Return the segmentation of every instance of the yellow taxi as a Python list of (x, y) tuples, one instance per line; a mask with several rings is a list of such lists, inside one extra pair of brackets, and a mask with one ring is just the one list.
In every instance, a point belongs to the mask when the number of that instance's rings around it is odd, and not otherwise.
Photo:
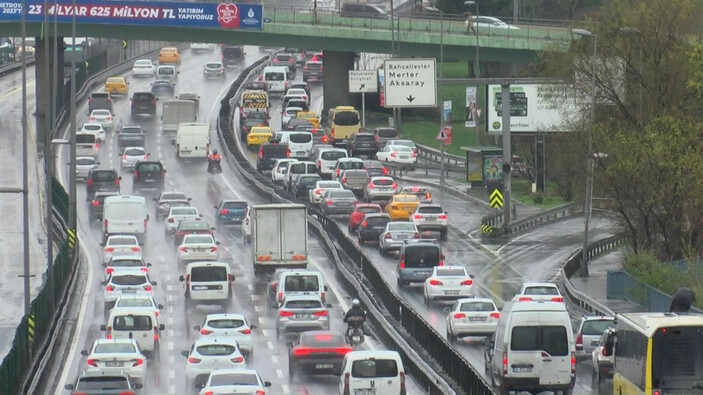
[(311, 111), (299, 111), (296, 117), (300, 119), (305, 119), (309, 121), (313, 126), (315, 128), (319, 128), (320, 122), (319, 118), (315, 112)]
[(408, 220), (415, 209), (420, 203), (418, 196), (407, 194), (398, 194), (393, 196), (390, 202), (385, 207), (385, 212), (388, 213), (392, 220)]
[(180, 55), (177, 48), (173, 47), (165, 47), (160, 50), (158, 57), (159, 64), (170, 63), (175, 63), (180, 64)]
[(246, 138), (248, 146), (257, 146), (264, 143), (268, 142), (273, 136), (273, 132), (271, 128), (267, 126), (253, 126), (247, 134)]
[(105, 92), (115, 94), (128, 94), (128, 83), (124, 77), (110, 77), (106, 79), (104, 90), (105, 88)]

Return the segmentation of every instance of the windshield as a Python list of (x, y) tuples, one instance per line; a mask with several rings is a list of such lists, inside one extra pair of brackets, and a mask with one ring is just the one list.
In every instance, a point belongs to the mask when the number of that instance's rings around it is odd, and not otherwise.
[(236, 328), (244, 326), (244, 321), (240, 319), (219, 319), (215, 320), (211, 320), (206, 323), (210, 327), (219, 329)]
[(377, 134), (379, 137), (386, 138), (394, 138), (398, 136), (398, 134), (397, 130), (393, 129), (378, 129)]
[(102, 343), (97, 345), (93, 350), (93, 353), (132, 353), (137, 352), (133, 344), (125, 343)]
[(81, 144), (93, 144), (96, 142), (96, 138), (94, 134), (78, 134), (77, 132), (76, 137), (76, 143)]
[(285, 302), (285, 308), (294, 309), (319, 309), (323, 307), (319, 300), (290, 300)]
[(439, 248), (434, 246), (407, 246), (405, 250), (404, 262), (406, 267), (431, 267), (439, 265), (440, 255)]
[(584, 335), (600, 336), (606, 329), (614, 327), (614, 320), (606, 319), (602, 320), (591, 320), (585, 321), (581, 329), (581, 333)]
[(129, 156), (142, 156), (145, 154), (143, 149), (135, 148), (128, 148), (124, 150), (124, 155)]
[(251, 385), (251, 386), (259, 384), (256, 375), (249, 373), (229, 373), (223, 374), (220, 373), (211, 375), (210, 386), (213, 387), (222, 386), (245, 385)]
[(223, 282), (228, 281), (227, 270), (223, 267), (193, 267), (191, 271), (191, 277), (190, 275), (191, 282)]
[(652, 336), (652, 388), (662, 388), (666, 394), (670, 390), (677, 390), (676, 393), (700, 393), (703, 386), (703, 326), (678, 326), (660, 329)]
[(526, 287), (523, 294), (526, 295), (560, 295), (556, 287), (544, 286), (533, 286), (531, 287)]
[(353, 377), (366, 378), (389, 377), (396, 377), (398, 374), (398, 369), (396, 361), (392, 360), (372, 359), (374, 360), (364, 360), (354, 361), (352, 365), (351, 374)]
[(569, 354), (569, 345), (565, 326), (517, 326), (513, 328), (510, 345), (511, 350), (518, 351), (543, 351), (552, 356), (564, 356)]
[(319, 280), (318, 276), (314, 275), (296, 275), (292, 276), (286, 276), (284, 283), (284, 289), (287, 291), (301, 292), (308, 291), (314, 291), (316, 292), (320, 290), (319, 284)]
[(417, 211), (424, 214), (442, 214), (443, 212), (442, 208), (438, 206), (430, 206), (428, 207), (422, 207)]
[(114, 259), (110, 261), (109, 266), (118, 267), (139, 267), (144, 266), (144, 265), (141, 259)]
[(462, 268), (443, 268), (439, 269), (439, 267), (436, 271), (437, 276), (466, 276), (466, 271)]
[(335, 161), (338, 159), (347, 157), (347, 153), (340, 151), (323, 151), (321, 155), (321, 159), (324, 160), (331, 161)]
[(207, 235), (187, 235), (184, 239), (183, 244), (213, 244), (213, 241), (211, 236)]
[(146, 331), (152, 329), (152, 321), (150, 316), (144, 315), (125, 315), (115, 317), (114, 322), (113, 329), (117, 331), (122, 331), (137, 330)]
[(460, 311), (472, 312), (474, 311), (478, 312), (487, 311), (494, 311), (495, 309), (493, 304), (488, 302), (469, 302), (461, 304)]
[(289, 136), (289, 141), (293, 143), (308, 143), (312, 141), (312, 134), (310, 133), (291, 133)]
[(95, 165), (96, 163), (95, 159), (91, 158), (77, 158), (76, 161), (76, 165)]
[(117, 302), (116, 306), (121, 307), (154, 307), (152, 300), (143, 298), (134, 298), (130, 299), (121, 299)]
[(147, 283), (147, 278), (143, 275), (121, 275), (117, 276), (113, 276), (111, 280), (112, 284), (128, 286), (135, 285), (141, 285)]
[(356, 112), (346, 111), (335, 112), (334, 119), (334, 123), (341, 126), (353, 126), (359, 124), (359, 117)]

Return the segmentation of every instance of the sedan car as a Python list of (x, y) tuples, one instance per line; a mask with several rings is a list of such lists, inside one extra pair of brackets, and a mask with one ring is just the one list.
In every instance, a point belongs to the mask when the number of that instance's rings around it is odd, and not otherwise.
[(191, 52), (195, 53), (196, 52), (204, 52), (202, 51), (209, 52), (213, 52), (214, 50), (214, 44), (210, 43), (191, 43), (190, 48)]
[(456, 301), (449, 312), (446, 319), (446, 332), (447, 340), (451, 342), (456, 341), (456, 339), (471, 336), (490, 336), (495, 333), (500, 313), (494, 302), (488, 298), (464, 298)]
[(344, 336), (340, 334), (336, 334), (326, 331), (311, 331), (301, 333), (294, 342), (288, 342), (288, 370), (290, 380), (300, 373), (325, 374), (337, 375), (341, 374), (342, 362), (346, 354), (353, 351), (352, 347), (346, 344)]
[(425, 280), (424, 287), (424, 293), (425, 303), (428, 305), (436, 300), (447, 300), (445, 299), (455, 300), (459, 298), (474, 297), (473, 280), (474, 276), (467, 273), (466, 269), (462, 266), (434, 266), (430, 277)]
[(132, 170), (138, 162), (146, 160), (149, 155), (143, 147), (128, 147), (123, 150), (121, 161), (121, 169), (126, 170)]
[(397, 140), (390, 140), (385, 143), (385, 146), (405, 146), (411, 148), (413, 152), (417, 155), (419, 154), (419, 150), (415, 143), (411, 140), (403, 139), (399, 139)]
[(288, 107), (283, 110), (283, 111), (281, 115), (281, 127), (284, 128), (289, 123), (291, 119), (293, 119), (297, 118), (297, 114), (302, 111), (304, 110), (300, 107)]
[(135, 61), (132, 70), (132, 75), (135, 77), (153, 77), (155, 73), (156, 68), (150, 59), (140, 59)]
[(169, 214), (171, 207), (179, 207), (190, 206), (191, 198), (187, 197), (185, 193), (179, 192), (172, 191), (168, 192), (162, 192), (158, 198), (152, 198), (156, 203), (156, 217), (157, 219), (165, 217)]
[(114, 394), (116, 393), (133, 394), (144, 387), (142, 383), (135, 383), (127, 372), (106, 373), (98, 371), (90, 371), (84, 370), (77, 377), (75, 383), (67, 384), (63, 387), (75, 394)]
[(170, 80), (164, 79), (156, 80), (151, 84), (151, 92), (156, 96), (173, 96), (174, 94), (175, 88), (173, 84)]
[(199, 339), (194, 342), (189, 351), (182, 351), (181, 354), (188, 359), (185, 370), (187, 387), (199, 390), (205, 385), (211, 372), (217, 369), (229, 369), (227, 368), (239, 369), (246, 368), (246, 363), (237, 343), (236, 339), (220, 337), (216, 338), (205, 337)]
[(366, 201), (370, 203), (376, 201), (386, 202), (391, 200), (391, 199), (397, 192), (398, 186), (392, 177), (386, 176), (381, 176), (379, 177), (372, 177), (367, 185), (364, 189), (364, 197)]
[(309, 194), (309, 190), (313, 188), (319, 180), (321, 182), (321, 177), (316, 174), (305, 174), (298, 177), (292, 187), (293, 193), (296, 198), (302, 197)]
[(358, 244), (363, 245), (368, 241), (378, 241), (380, 236), (385, 230), (387, 225), (391, 220), (390, 215), (383, 213), (370, 213), (365, 215), (357, 229), (358, 235)]
[(124, 270), (129, 270), (138, 269), (146, 273), (151, 264), (144, 261), (143, 256), (127, 255), (113, 255), (109, 261), (102, 264), (106, 267), (105, 272), (106, 279), (109, 278), (110, 274)]
[(87, 180), (89, 172), (100, 164), (95, 157), (87, 156), (80, 156), (76, 158), (76, 178), (79, 180)]
[(104, 109), (94, 109), (91, 113), (88, 119), (91, 123), (98, 123), (106, 130), (111, 130), (114, 125), (113, 120), (113, 116), (110, 110)]
[(592, 376), (594, 384), (598, 385), (597, 389), (599, 393), (606, 393), (604, 386), (606, 379), (610, 379), (613, 375), (614, 357), (613, 351), (615, 340), (615, 330), (612, 328), (607, 328), (601, 335), (597, 344), (591, 354), (592, 360), (591, 360), (593, 372)]
[(203, 216), (198, 212), (197, 208), (188, 206), (189, 207), (171, 207), (168, 214), (165, 219), (165, 230), (166, 234), (170, 235), (174, 233), (180, 221), (194, 220), (198, 220)]
[(432, 204), (432, 194), (427, 188), (419, 186), (405, 186), (400, 189), (399, 193), (404, 194), (411, 194), (417, 196), (421, 204)]
[(253, 342), (252, 329), (256, 329), (256, 325), (249, 325), (244, 315), (231, 313), (220, 313), (216, 314), (208, 314), (201, 325), (194, 326), (194, 330), (199, 332), (201, 338), (228, 337), (236, 339), (240, 349), (245, 356), (249, 357), (253, 356)]
[(113, 256), (121, 255), (122, 256), (131, 256), (142, 257), (142, 250), (139, 242), (136, 236), (130, 235), (110, 235), (103, 245), (103, 263), (109, 262)]
[(222, 62), (207, 62), (203, 67), (203, 75), (205, 79), (214, 78), (226, 78), (226, 71), (224, 66)]
[(378, 161), (368, 159), (370, 160), (364, 160), (364, 165), (369, 177), (383, 176), (388, 174), (388, 170), (383, 163)]
[(128, 94), (128, 83), (124, 77), (110, 77), (106, 79), (104, 87), (105, 92), (112, 94), (118, 94), (123, 95)]
[(218, 248), (219, 242), (214, 240), (213, 235), (197, 234), (189, 234), (184, 236), (177, 252), (177, 259), (179, 264), (199, 260), (217, 260), (219, 257), (219, 253)]
[(219, 205), (213, 206), (216, 211), (216, 226), (219, 227), (224, 224), (234, 224), (241, 225), (249, 206), (246, 201), (236, 200), (228, 200), (226, 199), (221, 201)]
[(174, 64), (172, 63), (180, 64), (181, 58), (180, 60), (180, 55), (176, 47), (162, 47), (158, 55), (158, 60), (160, 64)]
[(322, 180), (316, 182), (315, 187), (309, 190), (309, 202), (314, 205), (320, 203), (321, 196), (328, 190), (337, 189), (341, 190), (344, 189), (340, 182), (336, 181), (330, 181)]
[(416, 154), (408, 147), (391, 145), (389, 146), (387, 145), (379, 150), (376, 154), (376, 159), (380, 161), (389, 162), (408, 165), (409, 164), (415, 164), (417, 160)]
[(143, 383), (145, 379), (147, 368), (147, 359), (141, 350), (135, 339), (96, 339), (89, 350), (82, 350), (81, 354), (85, 356), (87, 365), (85, 370), (106, 373), (114, 373), (127, 372), (131, 378), (137, 382)]
[(124, 269), (110, 273), (108, 280), (103, 283), (105, 285), (104, 296), (104, 306), (106, 311), (113, 307), (117, 297), (124, 295), (139, 294), (145, 294), (152, 295), (152, 287), (158, 283), (151, 281), (147, 272), (137, 268)]
[(90, 133), (95, 134), (97, 140), (104, 143), (106, 136), (106, 132), (101, 123), (95, 122), (84, 123), (79, 132), (82, 133)]
[(179, 223), (174, 234), (174, 245), (179, 246), (182, 242), (183, 238), (188, 234), (205, 234), (212, 235), (215, 228), (210, 226), (208, 222), (204, 221), (196, 220), (184, 220), (179, 222)]
[(122, 295), (117, 298), (115, 302), (114, 308), (143, 308), (153, 310), (156, 316), (158, 317), (161, 310), (165, 307), (161, 304), (157, 304), (153, 297), (149, 295)]
[(276, 332), (277, 338), (283, 333), (290, 331), (323, 330), (330, 330), (330, 322), (327, 308), (331, 306), (324, 304), (319, 296), (307, 295), (291, 295), (285, 299), (283, 303), (278, 310), (276, 325)]
[(129, 147), (145, 147), (145, 134), (143, 130), (138, 126), (122, 126), (118, 134), (117, 139), (118, 145), (118, 151), (121, 152), (124, 148)]
[(513, 299), (515, 301), (546, 301), (563, 302), (564, 300), (556, 284), (552, 283), (523, 283), (520, 289)]
[(264, 395), (268, 394), (267, 388), (272, 386), (269, 381), (263, 381), (256, 370), (242, 369), (218, 369), (211, 372), (200, 393), (201, 394), (249, 394)]
[(379, 251), (382, 256), (386, 255), (389, 251), (396, 250), (400, 250), (401, 245), (403, 244), (405, 240), (414, 239), (420, 239), (420, 234), (414, 224), (410, 222), (400, 221), (389, 222), (383, 232), (379, 237)]
[(382, 213), (382, 209), (380, 205), (376, 204), (362, 203), (358, 203), (354, 208), (354, 210), (350, 215), (348, 219), (348, 230), (350, 234), (356, 231), (360, 223), (362, 222), (365, 215), (371, 213)]
[(331, 189), (325, 191), (322, 195), (320, 201), (320, 208), (323, 213), (330, 214), (344, 214), (348, 215), (354, 211), (354, 207), (358, 202), (356, 196), (351, 190), (343, 189)]
[(385, 212), (389, 214), (392, 220), (409, 220), (412, 213), (413, 213), (420, 203), (416, 195), (402, 194), (397, 194), (392, 197), (390, 202), (385, 207)]

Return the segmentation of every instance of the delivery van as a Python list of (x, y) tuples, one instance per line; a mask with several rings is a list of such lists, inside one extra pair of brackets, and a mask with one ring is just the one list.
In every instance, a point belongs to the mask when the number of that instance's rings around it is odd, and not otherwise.
[(179, 123), (193, 122), (197, 121), (198, 105), (191, 100), (168, 100), (163, 103), (161, 121), (162, 119), (162, 129), (164, 133), (169, 132), (177, 132)]
[(103, 219), (102, 230), (104, 243), (109, 236), (117, 234), (127, 234), (136, 236), (142, 243), (146, 237), (147, 227), (147, 222), (149, 218), (146, 205), (146, 199), (141, 196), (119, 195), (117, 196), (110, 196), (105, 199), (103, 207)]
[(209, 156), (210, 146), (209, 129), (208, 124), (204, 123), (180, 123), (177, 130), (176, 149), (176, 154), (178, 158), (198, 158), (205, 159)]
[(262, 75), (264, 80), (268, 86), (268, 90), (269, 94), (277, 94), (283, 96), (287, 87), (288, 73), (289, 72), (288, 67), (284, 66), (268, 66), (264, 68)]

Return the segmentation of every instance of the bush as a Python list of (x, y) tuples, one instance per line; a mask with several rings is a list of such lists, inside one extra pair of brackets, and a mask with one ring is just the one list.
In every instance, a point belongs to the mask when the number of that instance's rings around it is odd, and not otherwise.
[(538, 192), (539, 193), (536, 193), (532, 194), (532, 198), (535, 204), (542, 204), (544, 201), (544, 196), (543, 194)]
[(656, 255), (650, 251), (646, 251), (636, 254), (631, 254), (625, 257), (624, 268), (632, 277), (661, 291), (670, 295), (679, 287), (688, 287), (695, 292), (698, 297), (695, 306), (700, 308), (703, 307), (703, 266), (697, 259), (688, 259), (684, 262), (684, 266), (683, 270), (670, 262), (660, 262)]

